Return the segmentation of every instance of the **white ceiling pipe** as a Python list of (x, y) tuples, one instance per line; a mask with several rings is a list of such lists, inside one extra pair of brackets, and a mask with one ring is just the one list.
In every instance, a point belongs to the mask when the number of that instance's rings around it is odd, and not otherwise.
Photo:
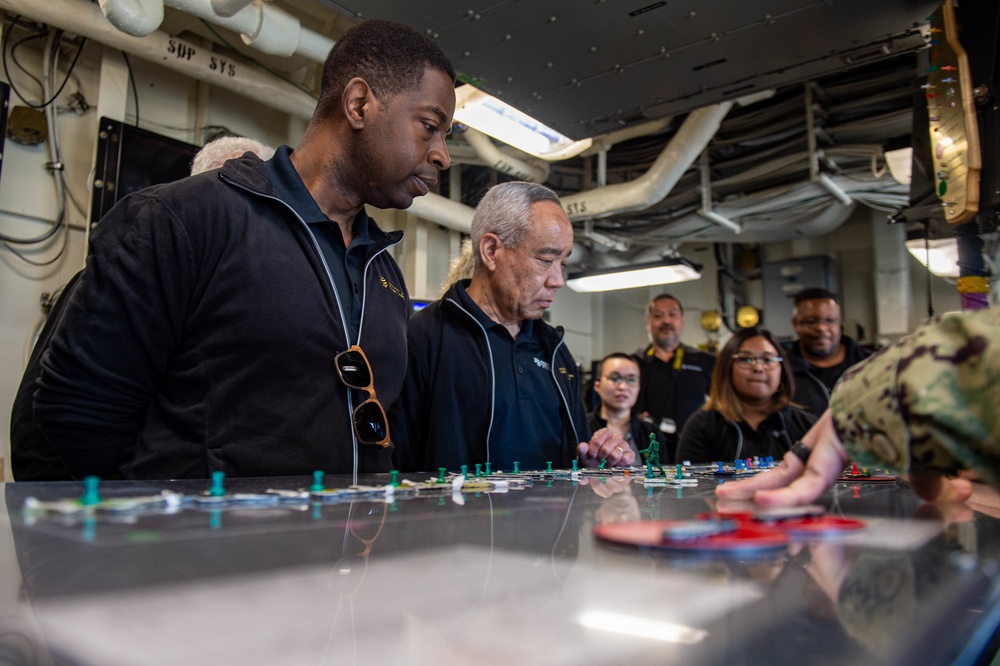
[(644, 123), (613, 132), (598, 136), (593, 138), (591, 147), (582, 152), (580, 156), (587, 156), (606, 151), (617, 144), (630, 139), (654, 134), (668, 127), (673, 122), (673, 115), (664, 118)]
[(215, 14), (222, 17), (228, 17), (232, 16), (245, 7), (253, 3), (255, 0), (211, 0), (212, 9)]
[(316, 102), (313, 97), (292, 85), (248, 65), (236, 64), (233, 69), (220, 73), (219, 56), (208, 49), (158, 31), (143, 37), (130, 36), (114, 27), (107, 21), (98, 7), (85, 0), (0, 0), (0, 9), (18, 13), (25, 17), (87, 38), (144, 59), (185, 75), (237, 93), (299, 118), (310, 119)]
[(430, 222), (467, 234), (471, 234), (471, 225), (474, 209), (469, 206), (453, 201), (445, 197), (432, 193), (415, 198), (408, 212)]
[(466, 140), (480, 158), (491, 168), (520, 180), (538, 183), (544, 183), (548, 178), (550, 169), (548, 162), (540, 161), (537, 166), (529, 162), (507, 154), (499, 149), (488, 136), (470, 127), (464, 133)]
[(579, 220), (604, 217), (618, 213), (645, 209), (662, 200), (698, 157), (718, 130), (723, 119), (733, 105), (730, 100), (691, 112), (666, 147), (647, 172), (635, 180), (625, 183), (611, 185), (561, 198), (563, 206), (571, 220)]
[(100, 9), (104, 16), (116, 27), (127, 34), (139, 37), (147, 35), (158, 29), (164, 18), (164, 9), (163, 0), (99, 0)]

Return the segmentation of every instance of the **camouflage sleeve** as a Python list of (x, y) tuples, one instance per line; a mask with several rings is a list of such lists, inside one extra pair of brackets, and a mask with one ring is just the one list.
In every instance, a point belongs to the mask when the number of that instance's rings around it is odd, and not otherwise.
[(973, 469), (997, 486), (1000, 476), (1000, 307), (985, 310), (947, 314), (930, 322), (845, 373), (832, 394), (830, 406), (837, 432), (853, 459), (861, 466), (888, 467), (900, 472)]

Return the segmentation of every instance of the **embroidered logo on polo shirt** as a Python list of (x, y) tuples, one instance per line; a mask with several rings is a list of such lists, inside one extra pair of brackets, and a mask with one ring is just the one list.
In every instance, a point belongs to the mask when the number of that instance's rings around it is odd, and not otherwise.
[(547, 370), (550, 368), (550, 364), (545, 361), (536, 357), (532, 359), (536, 365), (540, 368)]
[(380, 281), (383, 287), (391, 290), (391, 291), (402, 299), (406, 298), (402, 290), (395, 285), (388, 281), (384, 276), (380, 276)]

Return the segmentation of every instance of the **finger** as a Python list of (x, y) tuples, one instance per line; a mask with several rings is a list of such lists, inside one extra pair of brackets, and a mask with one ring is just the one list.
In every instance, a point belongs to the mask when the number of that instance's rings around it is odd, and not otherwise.
[(967, 479), (957, 478), (947, 478), (938, 472), (912, 472), (907, 475), (907, 479), (916, 494), (927, 501), (934, 502), (964, 502), (972, 495), (972, 485)]

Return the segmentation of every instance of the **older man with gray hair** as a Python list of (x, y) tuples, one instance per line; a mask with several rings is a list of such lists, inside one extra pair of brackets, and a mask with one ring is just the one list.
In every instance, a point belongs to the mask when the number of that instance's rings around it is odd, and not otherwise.
[(475, 268), (472, 279), (455, 282), (442, 298), (413, 315), (408, 326), (408, 365), (403, 390), (392, 415), (396, 465), (405, 472), (491, 463), (493, 470), (542, 469), (549, 463), (565, 469), (576, 459), (585, 466), (634, 464), (636, 456), (618, 434), (604, 428), (591, 435), (581, 393), (581, 379), (575, 360), (563, 342), (563, 328), (554, 328), (541, 320), (564, 281), (562, 272), (573, 246), (573, 229), (555, 193), (540, 184), (510, 182), (493, 187), (478, 205), (471, 225)]

